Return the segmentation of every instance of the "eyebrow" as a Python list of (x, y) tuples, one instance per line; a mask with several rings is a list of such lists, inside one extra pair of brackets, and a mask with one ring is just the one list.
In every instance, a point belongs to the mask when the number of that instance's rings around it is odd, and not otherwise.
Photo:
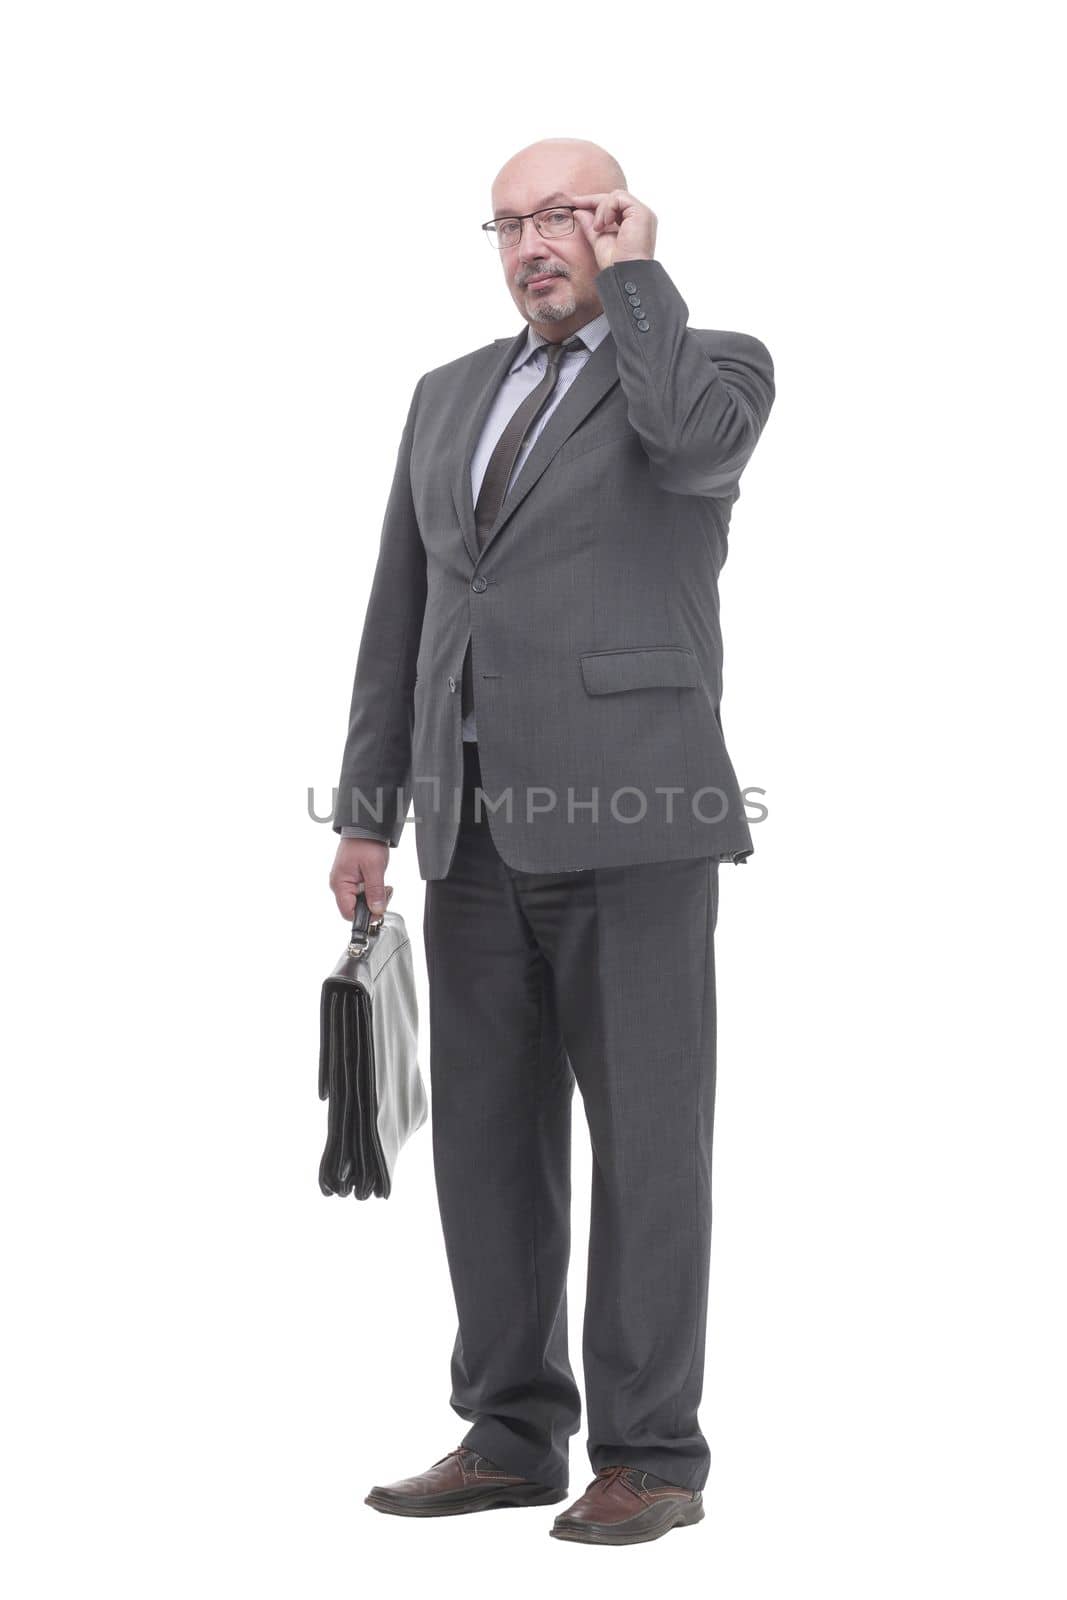
[[(568, 199), (566, 193), (561, 191), (556, 191), (542, 199), (534, 209), (537, 210), (555, 201)], [(498, 208), (494, 213), (494, 219), (517, 215), (513, 211), (503, 208)]]

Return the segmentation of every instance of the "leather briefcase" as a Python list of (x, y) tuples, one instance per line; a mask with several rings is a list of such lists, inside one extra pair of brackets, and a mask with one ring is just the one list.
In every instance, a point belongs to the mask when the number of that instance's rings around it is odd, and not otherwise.
[(358, 894), (350, 941), (330, 976), (322, 983), (320, 1011), (319, 1099), (329, 1101), (327, 1139), (319, 1167), (319, 1187), (325, 1195), (386, 1198), (391, 1193), (397, 1158), (403, 1145), (428, 1117), (429, 1105), (417, 1058), (418, 1016), (411, 942), (402, 916), (389, 910), (373, 921), (364, 892)]

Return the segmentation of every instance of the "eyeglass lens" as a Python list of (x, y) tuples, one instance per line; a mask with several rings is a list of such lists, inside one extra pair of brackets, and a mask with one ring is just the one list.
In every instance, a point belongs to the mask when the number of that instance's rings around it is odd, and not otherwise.
[[(533, 219), (539, 233), (545, 237), (557, 237), (565, 235), (573, 231), (574, 224), (573, 211), (569, 209), (550, 209), (534, 214)], [(521, 237), (522, 221), (514, 218), (503, 218), (495, 221), (486, 228), (491, 241), (499, 248), (509, 247), (517, 243)]]

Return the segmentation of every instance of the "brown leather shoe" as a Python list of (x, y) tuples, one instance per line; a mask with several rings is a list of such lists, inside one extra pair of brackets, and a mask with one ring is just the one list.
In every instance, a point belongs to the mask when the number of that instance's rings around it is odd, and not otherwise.
[(508, 1507), (549, 1505), (566, 1498), (566, 1491), (509, 1473), (468, 1447), (460, 1446), (441, 1458), (425, 1473), (383, 1486), (375, 1485), (365, 1498), (365, 1503), (382, 1512), (407, 1516), (445, 1516)]
[(553, 1537), (597, 1544), (625, 1544), (654, 1540), (674, 1528), (694, 1524), (704, 1517), (701, 1491), (671, 1485), (655, 1475), (639, 1468), (617, 1465), (602, 1468), (582, 1496), (557, 1517), (550, 1533)]

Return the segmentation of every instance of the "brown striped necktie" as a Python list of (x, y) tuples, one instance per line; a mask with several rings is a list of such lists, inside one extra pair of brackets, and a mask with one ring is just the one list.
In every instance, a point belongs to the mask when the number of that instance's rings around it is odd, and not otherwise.
[(562, 343), (549, 343), (544, 346), (546, 353), (546, 368), (540, 383), (525, 397), (508, 422), (494, 448), (481, 483), (475, 513), (479, 551), (484, 546), (485, 536), (494, 523), (501, 507), (514, 465), (528, 431), (544, 407), (555, 388), (562, 352), (584, 348), (584, 342), (578, 335)]

